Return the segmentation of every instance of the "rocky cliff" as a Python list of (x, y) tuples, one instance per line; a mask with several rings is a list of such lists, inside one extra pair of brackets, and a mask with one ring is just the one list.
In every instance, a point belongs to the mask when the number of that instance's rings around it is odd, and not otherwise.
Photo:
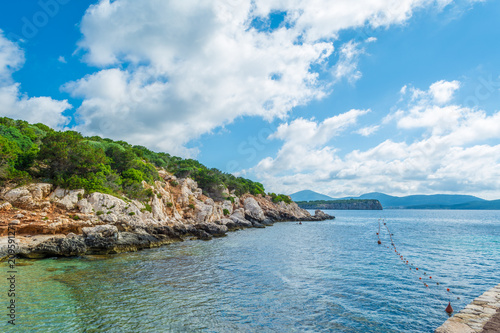
[(29, 258), (41, 258), (51, 256), (76, 256), (86, 254), (110, 254), (155, 247), (189, 238), (206, 239), (223, 236), (229, 231), (254, 227), (262, 228), (278, 221), (317, 221), (335, 218), (319, 211), (313, 216), (293, 202), (289, 204), (283, 202), (273, 203), (271, 197), (255, 196), (247, 194), (239, 197), (223, 189), (224, 201), (216, 201), (204, 195), (196, 182), (189, 178), (179, 179), (161, 170), (162, 181), (157, 181), (153, 186), (143, 183), (150, 194), (149, 200), (142, 202), (100, 193), (85, 194), (83, 190), (67, 190), (60, 188), (55, 188), (50, 184), (38, 183), (17, 187), (5, 187), (0, 190), (0, 257), (6, 257), (8, 253), (9, 236), (16, 241), (15, 254)]

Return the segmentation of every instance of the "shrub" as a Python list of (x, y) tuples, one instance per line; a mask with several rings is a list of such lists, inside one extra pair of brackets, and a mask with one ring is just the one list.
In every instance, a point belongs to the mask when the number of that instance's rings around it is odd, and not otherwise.
[(80, 218), (78, 215), (77, 215), (73, 215), (69, 217), (74, 220), (76, 221), (81, 219)]
[(195, 209), (195, 205), (193, 204), (189, 204), (188, 206), (189, 208), (194, 210)]
[(167, 208), (168, 206), (169, 208), (173, 207), (173, 203), (171, 202), (167, 202), (166, 206), (167, 204)]
[(135, 212), (131, 212), (127, 215), (132, 216), (136, 215), (135, 214)]
[(178, 186), (179, 184), (177, 181), (173, 180), (171, 182), (170, 180), (170, 185), (174, 187)]
[(230, 214), (229, 210), (228, 209), (224, 209), (223, 212), (224, 215), (227, 216)]
[(102, 211), (97, 211), (96, 214), (98, 216), (102, 215), (105, 213)]
[(144, 203), (145, 207), (146, 208), (141, 209), (141, 212), (143, 212), (147, 211), (151, 213), (152, 212), (152, 208), (151, 205), (147, 204), (149, 203)]

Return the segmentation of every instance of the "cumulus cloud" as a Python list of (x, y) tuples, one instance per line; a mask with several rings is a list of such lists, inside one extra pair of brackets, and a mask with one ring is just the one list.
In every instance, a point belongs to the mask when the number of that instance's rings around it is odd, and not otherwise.
[[(380, 125), (373, 126), (390, 126), (392, 122), (401, 129), (423, 128), (421, 136), (411, 142), (386, 139), (365, 150), (354, 150), (341, 157), (335, 146), (326, 140), (316, 140), (321, 143), (304, 150), (300, 143), (300, 134), (309, 132), (304, 128), (320, 129), (324, 124), (309, 120), (298, 132), (288, 131), (291, 125), (282, 125), (290, 135), (279, 135), (279, 129), (273, 136), (285, 142), (275, 158), (267, 157), (252, 170), (271, 190), (292, 193), (303, 188), (310, 188), (335, 196), (355, 195), (373, 191), (378, 191), (392, 194), (454, 192), (459, 191), (489, 196), (493, 198), (500, 196), (500, 144), (491, 144), (500, 140), (500, 111), (489, 114), (485, 111), (452, 104), (443, 104), (443, 100), (435, 100), (433, 86), (447, 86), (447, 82), (439, 81), (431, 86), (427, 91), (418, 90), (416, 95), (412, 92), (405, 108), (401, 108)], [(302, 157), (315, 168), (298, 168), (302, 163)], [(356, 133), (370, 132), (369, 127), (359, 129)], [(310, 135), (305, 134), (305, 142), (311, 142)], [(453, 81), (453, 86), (459, 86), (459, 82)], [(293, 132), (295, 139), (291, 137)]]
[(451, 82), (443, 80), (431, 84), (429, 91), (433, 98), (436, 103), (441, 104), (448, 103), (451, 99), (456, 90), (460, 89), (460, 84), (457, 80)]
[(326, 119), (322, 123), (317, 123), (316, 121), (299, 118), (290, 123), (286, 123), (279, 126), (275, 133), (271, 134), (269, 139), (278, 139), (284, 142), (275, 159), (269, 157), (260, 162), (255, 169), (261, 172), (272, 173), (290, 170), (294, 172), (302, 172), (306, 170), (317, 170), (322, 169), (327, 170), (339, 160), (335, 155), (336, 149), (327, 145), (333, 138), (340, 135), (348, 128), (356, 123), (358, 118), (370, 111), (368, 110), (354, 110)]
[[(364, 49), (354, 42), (343, 43), (337, 52), (333, 46), (342, 30), (367, 26), (378, 27), (405, 22), (416, 9), (426, 6), (438, 6), (438, 0), (411, 0), (397, 1), (365, 0), (354, 3), (346, 0), (332, 1), (230, 0), (201, 1), (121, 0), (103, 0), (88, 9), (80, 25), (83, 37), (77, 46), (85, 61), (94, 66), (102, 67), (101, 71), (66, 85), (65, 90), (85, 100), (78, 111), (80, 130), (89, 134), (101, 134), (109, 137), (125, 139), (151, 147), (187, 155), (197, 153), (183, 148), (189, 141), (244, 116), (257, 116), (268, 120), (285, 119), (294, 107), (322, 98), (331, 91), (331, 84), (343, 77), (352, 82), (362, 76), (356, 65)], [(254, 22), (268, 22), (270, 15), (277, 12), (284, 13), (284, 21), (276, 29), (261, 30)], [(331, 73), (327, 80), (320, 80), (320, 74)]]
[(59, 127), (66, 124), (68, 120), (62, 113), (72, 107), (67, 101), (58, 101), (48, 97), (29, 97), (21, 92), (20, 84), (13, 81), (12, 77), (12, 73), (20, 69), (24, 63), (24, 53), (18, 45), (5, 38), (2, 31), (0, 29), (0, 116), (4, 116), (13, 118), (26, 120), (33, 123), (42, 122), (53, 127)]

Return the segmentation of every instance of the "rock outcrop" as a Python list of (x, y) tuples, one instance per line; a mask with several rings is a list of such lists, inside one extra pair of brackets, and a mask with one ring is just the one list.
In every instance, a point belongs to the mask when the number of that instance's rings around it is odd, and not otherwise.
[(19, 255), (31, 258), (40, 258), (50, 256), (77, 256), (87, 254), (110, 254), (160, 246), (169, 243), (191, 238), (207, 240), (213, 237), (222, 237), (229, 231), (252, 227), (263, 228), (279, 221), (316, 221), (335, 218), (319, 211), (313, 216), (293, 202), (288, 204), (284, 202), (273, 203), (271, 197), (255, 196), (247, 194), (239, 198), (225, 189), (220, 189), (221, 197), (218, 202), (204, 195), (193, 179), (178, 179), (162, 170), (163, 181), (158, 181), (152, 186), (143, 182), (144, 187), (153, 194), (145, 202), (99, 193), (85, 194), (83, 190), (67, 190), (42, 183), (16, 187), (7, 187), (0, 189), (0, 237), (0, 257), (5, 257), (5, 241), (9, 230), (15, 230), (17, 238), (22, 237), (16, 250)]

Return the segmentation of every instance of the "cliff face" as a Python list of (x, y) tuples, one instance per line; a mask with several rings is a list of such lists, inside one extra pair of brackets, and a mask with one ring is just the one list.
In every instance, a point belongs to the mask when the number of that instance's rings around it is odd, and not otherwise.
[(31, 258), (40, 258), (48, 256), (70, 256), (86, 254), (104, 254), (131, 251), (158, 246), (187, 238), (208, 239), (225, 235), (229, 230), (270, 225), (277, 221), (316, 221), (335, 218), (319, 212), (313, 216), (293, 203), (273, 203), (270, 197), (256, 197), (248, 194), (238, 197), (226, 190), (222, 193), (227, 200), (217, 202), (202, 194), (195, 181), (189, 178), (180, 179), (161, 171), (162, 181), (157, 181), (153, 187), (143, 182), (144, 187), (150, 190), (151, 197), (145, 202), (136, 201), (101, 193), (96, 193), (86, 196), (83, 190), (70, 191), (40, 183), (14, 188), (0, 188), (0, 237), (0, 258), (5, 256), (8, 231), (15, 230), (17, 246), (16, 251), (19, 255)]

